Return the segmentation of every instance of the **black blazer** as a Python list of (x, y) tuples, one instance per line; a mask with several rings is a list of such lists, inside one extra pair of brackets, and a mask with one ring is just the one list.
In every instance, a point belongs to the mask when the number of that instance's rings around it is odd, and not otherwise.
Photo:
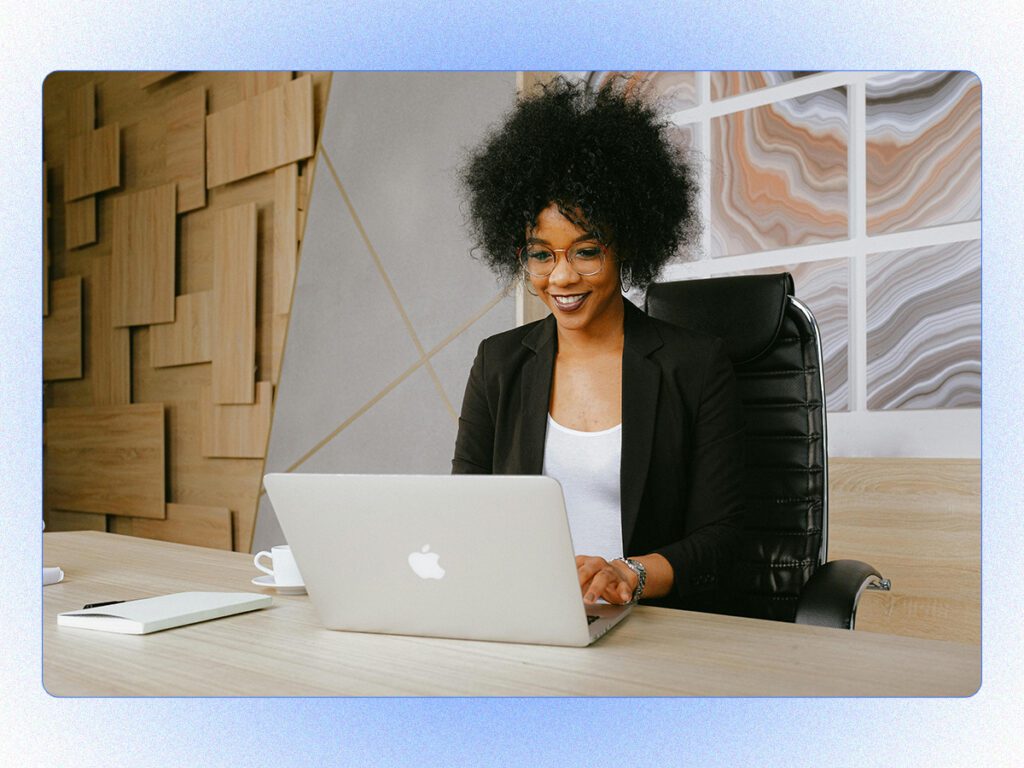
[[(620, 479), (623, 539), (626, 556), (660, 553), (673, 565), (675, 581), (672, 594), (650, 604), (711, 611), (715, 590), (733, 555), (742, 515), (742, 419), (732, 366), (719, 339), (685, 330), (648, 316), (625, 298), (622, 386), (622, 453)], [(485, 339), (479, 347), (466, 387), (452, 467), (453, 473), (541, 475), (553, 369), (557, 348), (556, 320), (550, 317)]]

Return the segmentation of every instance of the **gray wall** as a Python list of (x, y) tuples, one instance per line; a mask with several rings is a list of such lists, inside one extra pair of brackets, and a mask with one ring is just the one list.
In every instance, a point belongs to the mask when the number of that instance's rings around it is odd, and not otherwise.
[[(515, 100), (515, 73), (334, 73), (305, 232), (266, 465), (266, 472), (407, 473), (448, 473), (465, 383), (479, 340), (515, 325), (515, 298), (502, 295), (493, 275), (470, 257), (455, 178), (464, 148), (474, 146)], [(253, 546), (254, 552), (285, 541), (266, 494), (260, 500)]]

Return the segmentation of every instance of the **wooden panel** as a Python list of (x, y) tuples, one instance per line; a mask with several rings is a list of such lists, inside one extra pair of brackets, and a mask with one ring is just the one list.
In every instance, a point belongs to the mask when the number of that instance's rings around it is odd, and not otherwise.
[(830, 509), (829, 560), (849, 558), (870, 562), (894, 583), (891, 593), (865, 591), (858, 612), (856, 629), (974, 643), (980, 642), (980, 462), (971, 460), (880, 458), (836, 459), (830, 461)]
[(83, 247), (97, 242), (97, 214), (96, 201), (94, 197), (89, 197), (79, 200), (65, 203), (65, 248), (70, 249)]
[(284, 314), (280, 315), (273, 315), (270, 319), (271, 344), (270, 375), (271, 382), (276, 386), (278, 385), (282, 368), (284, 350), (289, 320), (289, 315)]
[(70, 137), (95, 130), (96, 114), (95, 82), (88, 82), (70, 91), (68, 98), (66, 112), (66, 124), (67, 136)]
[(150, 329), (150, 359), (152, 367), (164, 367), (184, 365), (212, 361), (210, 338), (212, 291), (207, 291), (175, 297), (175, 323), (154, 325)]
[(80, 408), (51, 408), (46, 410), (45, 493), (48, 506), (54, 509), (145, 517), (163, 518), (165, 513), (164, 404), (149, 404)]
[(273, 387), (271, 383), (265, 381), (257, 383), (255, 403), (251, 405), (219, 405), (211, 401), (209, 388), (203, 386), (200, 397), (202, 455), (206, 457), (229, 458), (261, 458), (265, 457), (267, 438), (270, 430)]
[(64, 201), (71, 201), (109, 189), (120, 186), (120, 127), (116, 122), (98, 129), (70, 137), (68, 143), (65, 171)]
[(307, 75), (279, 87), (247, 99), (239, 104), (208, 116), (206, 120), (207, 140), (207, 185), (211, 188), (311, 156), (314, 150), (313, 133), (313, 101), (312, 78)]
[(254, 402), (256, 298), (256, 252), (257, 216), (255, 203), (216, 212), (213, 229), (214, 267), (212, 361), (212, 402), (217, 403), (250, 404)]
[(297, 168), (294, 163), (275, 170), (273, 230), (273, 295), (272, 306), (274, 314), (287, 314), (290, 310), (291, 301), (296, 271), (297, 239), (297, 187), (298, 181)]
[(206, 88), (200, 87), (187, 92), (169, 102), (166, 111), (166, 154), (167, 180), (177, 183), (177, 212), (182, 213), (206, 206), (205, 144)]
[(115, 327), (112, 318), (112, 305), (111, 266), (109, 257), (102, 257), (92, 261), (92, 274), (88, 285), (89, 327), (89, 377), (92, 383), (92, 402), (96, 405), (128, 405), (131, 401), (131, 353), (130, 330), (125, 327)]
[(115, 326), (124, 326), (172, 322), (174, 318), (175, 278), (176, 197), (175, 184), (171, 183), (114, 199), (112, 262), (112, 317)]
[(51, 312), (43, 321), (43, 381), (82, 378), (82, 280), (80, 275), (53, 281), (51, 287)]
[(150, 71), (138, 73), (138, 80), (138, 87), (144, 89), (164, 81), (177, 73), (177, 71)]
[(60, 510), (44, 510), (45, 531), (49, 533), (57, 532), (87, 530), (107, 532), (107, 515), (92, 513), (71, 512)]
[(286, 84), (292, 80), (293, 75), (292, 71), (257, 71), (253, 72), (239, 72), (241, 98), (245, 100), (267, 91)]
[(231, 512), (228, 508), (168, 503), (166, 507), (166, 518), (162, 520), (141, 518), (111, 517), (110, 532), (184, 544), (228, 550), (232, 550), (232, 529)]

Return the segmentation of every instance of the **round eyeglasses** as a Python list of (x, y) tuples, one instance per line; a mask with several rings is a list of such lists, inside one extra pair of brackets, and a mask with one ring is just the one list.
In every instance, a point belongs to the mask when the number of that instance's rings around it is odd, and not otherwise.
[(588, 241), (574, 244), (566, 249), (555, 249), (536, 244), (531, 244), (518, 249), (519, 258), (525, 271), (532, 277), (547, 277), (553, 272), (557, 264), (557, 254), (562, 253), (579, 276), (590, 276), (598, 274), (603, 268), (607, 248), (599, 242)]

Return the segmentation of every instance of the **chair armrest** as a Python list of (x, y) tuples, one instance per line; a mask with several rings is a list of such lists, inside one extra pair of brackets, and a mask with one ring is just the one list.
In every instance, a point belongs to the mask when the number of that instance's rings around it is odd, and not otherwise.
[(862, 593), (873, 581), (878, 583), (873, 588), (888, 590), (892, 584), (882, 577), (874, 567), (864, 562), (852, 560), (829, 561), (818, 568), (806, 584), (798, 601), (795, 623), (849, 629), (854, 628), (857, 607)]

